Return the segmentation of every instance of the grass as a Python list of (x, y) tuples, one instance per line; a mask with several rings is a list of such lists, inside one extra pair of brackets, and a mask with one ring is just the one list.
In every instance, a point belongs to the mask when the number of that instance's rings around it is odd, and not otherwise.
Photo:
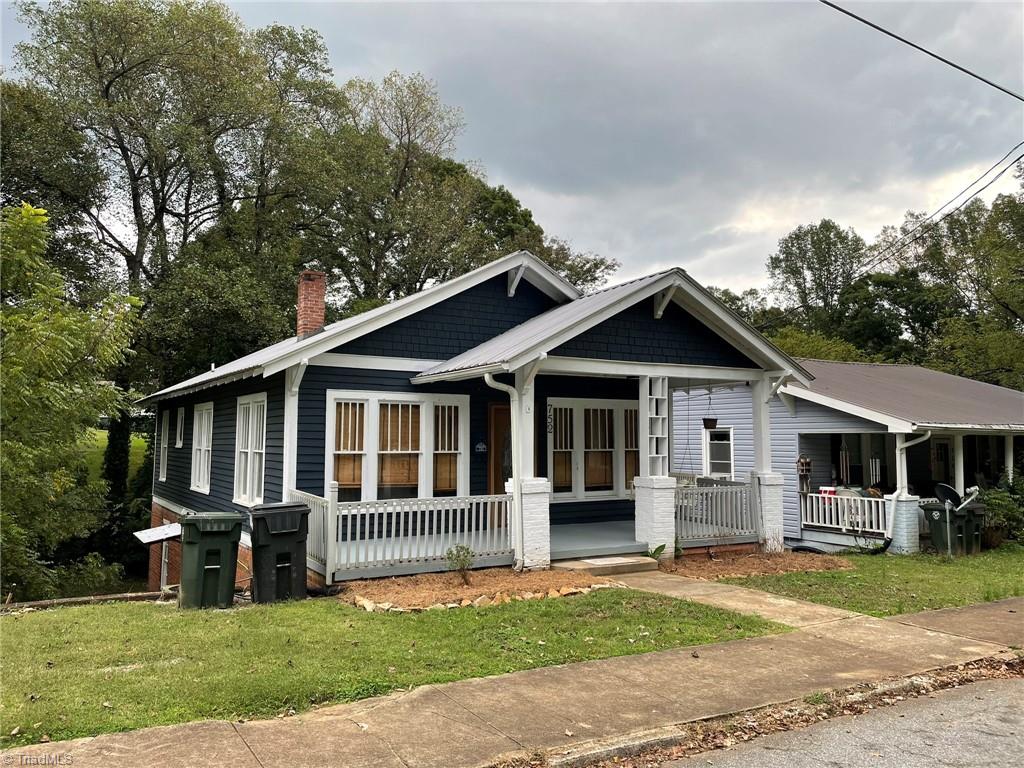
[(888, 556), (854, 555), (846, 557), (854, 564), (854, 570), (793, 573), (724, 579), (728, 582), (787, 596), (847, 609), (880, 617), (931, 609), (964, 605), (1024, 595), (1024, 545), (1007, 543), (998, 549), (967, 557), (948, 559), (940, 555)]
[(350, 701), (408, 687), (546, 666), (777, 633), (788, 628), (760, 619), (666, 597), (620, 589), (607, 589), (569, 598), (516, 602), (496, 607), (402, 614), (368, 613), (331, 598), (220, 611), (179, 611), (173, 606), (148, 603), (117, 603), (65, 608), (0, 617), (2, 635), (0, 729), (5, 745), (38, 741), (45, 735), (54, 740), (206, 718), (226, 719), (268, 717), (289, 709), (298, 711), (320, 703)]
[[(86, 458), (90, 478), (97, 479), (101, 477), (103, 457), (109, 435), (105, 429), (92, 429), (87, 439)], [(129, 479), (134, 477), (143, 462), (146, 448), (146, 442), (144, 437), (138, 434), (132, 434), (129, 456)]]

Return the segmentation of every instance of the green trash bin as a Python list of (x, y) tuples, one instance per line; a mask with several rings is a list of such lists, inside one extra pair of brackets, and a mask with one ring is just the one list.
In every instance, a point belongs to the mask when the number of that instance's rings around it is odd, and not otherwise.
[(239, 514), (227, 512), (204, 512), (200, 513), (188, 513), (180, 517), (182, 550), (181, 559), (181, 580), (178, 599), (179, 608), (231, 607), (233, 601), (238, 549), (243, 520)]
[[(954, 556), (975, 554), (981, 551), (981, 530), (984, 519), (984, 509), (982, 505), (972, 504), (959, 510), (950, 508), (948, 525), (947, 527), (945, 504), (934, 502), (921, 505), (929, 527), (931, 542), (937, 553), (943, 555), (950, 553)], [(981, 507), (981, 515), (977, 514), (977, 507)], [(947, 535), (951, 544), (947, 548)]]
[(306, 545), (308, 533), (308, 506), (301, 503), (285, 502), (255, 506), (251, 512), (252, 532), (253, 586), (253, 602), (266, 603), (306, 597)]
[(964, 542), (966, 554), (979, 554), (982, 550), (983, 529), (985, 524), (986, 510), (984, 504), (975, 502), (966, 506), (962, 511), (966, 513)]

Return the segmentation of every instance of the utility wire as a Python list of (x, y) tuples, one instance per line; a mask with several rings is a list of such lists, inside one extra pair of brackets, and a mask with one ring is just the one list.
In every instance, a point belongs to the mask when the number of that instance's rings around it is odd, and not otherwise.
[(828, 0), (818, 0), (819, 2), (901, 42), (934, 58), (1024, 103), (1024, 96), (1008, 89), (958, 64), (868, 20)]

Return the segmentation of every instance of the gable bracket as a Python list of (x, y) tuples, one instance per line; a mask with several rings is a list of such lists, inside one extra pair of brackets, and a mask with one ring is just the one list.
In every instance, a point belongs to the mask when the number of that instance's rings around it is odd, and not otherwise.
[(656, 295), (655, 299), (654, 318), (657, 319), (661, 319), (668, 304), (672, 299), (675, 292), (675, 286), (670, 286)]
[(520, 264), (517, 269), (509, 270), (508, 275), (508, 297), (514, 297), (516, 289), (526, 270), (526, 264)]

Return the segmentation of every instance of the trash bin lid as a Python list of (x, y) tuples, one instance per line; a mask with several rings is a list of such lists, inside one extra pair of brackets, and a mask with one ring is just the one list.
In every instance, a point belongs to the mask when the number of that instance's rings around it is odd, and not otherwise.
[(241, 526), (243, 522), (242, 515), (232, 512), (208, 511), (206, 512), (187, 512), (182, 514), (179, 519), (182, 526), (192, 526), (202, 531), (212, 532), (221, 531), (230, 531), (236, 526)]
[(250, 512), (254, 529), (256, 520), (264, 520), (268, 531), (273, 534), (290, 533), (300, 530), (304, 517), (311, 512), (307, 504), (300, 502), (281, 502), (254, 506)]

